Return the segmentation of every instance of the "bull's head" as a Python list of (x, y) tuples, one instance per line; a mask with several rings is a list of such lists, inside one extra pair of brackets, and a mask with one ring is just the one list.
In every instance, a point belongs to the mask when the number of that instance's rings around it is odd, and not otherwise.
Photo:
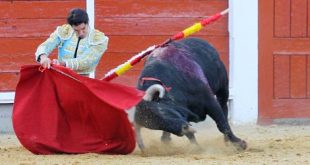
[(192, 113), (186, 108), (179, 105), (174, 102), (172, 98), (169, 98), (169, 94), (166, 93), (164, 87), (158, 84), (156, 84), (149, 87), (146, 91), (142, 101), (135, 107), (135, 111), (134, 120), (137, 136), (138, 143), (140, 147), (139, 143), (143, 144), (141, 136), (139, 131), (141, 126), (151, 129), (160, 130), (167, 132), (172, 133), (179, 136), (193, 134), (196, 132), (190, 125), (187, 121), (187, 117)]

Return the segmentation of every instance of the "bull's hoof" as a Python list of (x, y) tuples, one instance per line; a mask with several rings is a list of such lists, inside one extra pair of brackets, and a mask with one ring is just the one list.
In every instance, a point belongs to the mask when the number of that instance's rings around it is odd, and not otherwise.
[(240, 142), (235, 142), (233, 143), (236, 148), (238, 151), (242, 151), (247, 149), (247, 143), (243, 140), (238, 141)]

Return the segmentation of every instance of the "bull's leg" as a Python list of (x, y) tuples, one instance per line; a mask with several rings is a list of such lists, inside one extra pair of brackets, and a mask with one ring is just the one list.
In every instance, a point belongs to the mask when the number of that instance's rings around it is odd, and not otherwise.
[(225, 138), (227, 139), (239, 148), (242, 149), (246, 149), (247, 145), (245, 141), (243, 140), (242, 140), (234, 135), (229, 125), (228, 120), (223, 111), (221, 107), (216, 99), (213, 98), (215, 97), (209, 96), (211, 97), (207, 98), (208, 102), (207, 108), (208, 106), (207, 113), (216, 123), (219, 130), (220, 131), (224, 134)]
[(161, 137), (161, 141), (164, 143), (168, 143), (171, 142), (171, 135), (170, 137), (171, 133), (164, 131), (163, 132), (163, 133)]
[[(223, 111), (225, 117), (228, 121), (228, 106), (227, 106), (229, 95), (228, 84), (227, 86), (223, 88), (216, 93), (217, 97), (217, 99)], [(224, 140), (225, 142), (229, 141), (228, 137), (226, 136), (224, 136)]]
[(140, 148), (143, 153), (145, 148), (141, 134), (141, 126), (135, 122), (133, 123), (134, 125), (135, 131), (137, 143), (139, 148)]
[(183, 134), (187, 137), (192, 144), (198, 145), (197, 141), (196, 140), (194, 133), (196, 133), (196, 131), (191, 127), (187, 125), (188, 126), (184, 126), (182, 130)]
[(218, 90), (220, 91), (216, 93), (217, 99), (221, 107), (223, 112), (226, 119), (228, 118), (228, 108), (227, 104), (229, 96), (229, 92), (228, 87), (226, 87), (224, 88), (220, 90)]
[(193, 144), (198, 145), (197, 141), (194, 134), (192, 133), (187, 133), (189, 134), (185, 134), (187, 138), (188, 138), (192, 145)]

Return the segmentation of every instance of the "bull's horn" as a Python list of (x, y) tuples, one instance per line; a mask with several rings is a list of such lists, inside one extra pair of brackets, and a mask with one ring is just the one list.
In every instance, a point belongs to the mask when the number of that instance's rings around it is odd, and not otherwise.
[(147, 89), (143, 98), (146, 101), (151, 101), (155, 98), (154, 97), (158, 96), (156, 97), (162, 98), (164, 96), (165, 92), (165, 91), (164, 87), (158, 84), (155, 84), (151, 86)]

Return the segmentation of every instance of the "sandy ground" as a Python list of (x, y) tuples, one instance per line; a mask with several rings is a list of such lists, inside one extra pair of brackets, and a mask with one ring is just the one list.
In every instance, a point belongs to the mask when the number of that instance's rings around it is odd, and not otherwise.
[(217, 130), (214, 124), (205, 124), (201, 125), (193, 125), (198, 131), (196, 135), (198, 142), (203, 149), (199, 150), (195, 147), (189, 144), (188, 140), (184, 137), (179, 137), (173, 136), (173, 142), (169, 145), (165, 145), (160, 142), (160, 138), (161, 132), (144, 129), (142, 131), (147, 151), (143, 156), (137, 147), (132, 154), (126, 155), (108, 155), (88, 153), (90, 154), (69, 155), (65, 154), (61, 155), (35, 155), (30, 152), (21, 146), (17, 139), (14, 135), (0, 135), (0, 164), (10, 165), (15, 164), (25, 165), (36, 164), (66, 165), (70, 164), (74, 165), (85, 164), (121, 164), (151, 164), (162, 165), (167, 164), (171, 165), (188, 164), (254, 164), (266, 165), (273, 164), (285, 164), (289, 165), (296, 164), (310, 164), (310, 125), (306, 126), (279, 126), (275, 125), (269, 126), (245, 125), (237, 126), (231, 126), (235, 134), (247, 141), (249, 146), (247, 150), (241, 152), (237, 151), (231, 146), (224, 143), (222, 135)]

